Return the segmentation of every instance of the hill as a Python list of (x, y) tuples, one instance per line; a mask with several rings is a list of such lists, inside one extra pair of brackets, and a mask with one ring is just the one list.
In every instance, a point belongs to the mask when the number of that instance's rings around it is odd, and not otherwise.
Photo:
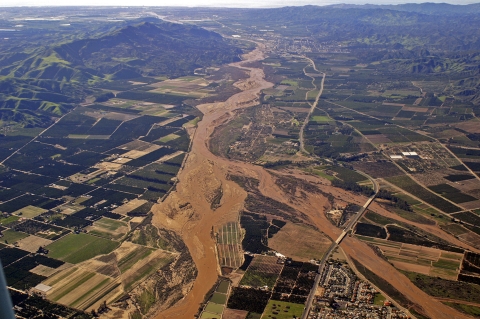
[[(81, 39), (37, 49), (34, 53), (11, 53), (0, 56), (0, 98), (0, 114), (3, 120), (16, 120), (26, 118), (27, 110), (29, 120), (36, 115), (40, 118), (44, 118), (45, 114), (61, 115), (83, 100), (85, 96), (92, 93), (89, 85), (108, 80), (125, 80), (139, 78), (146, 76), (159, 76), (176, 77), (193, 73), (196, 68), (224, 64), (238, 60), (241, 50), (229, 43), (218, 34), (192, 25), (185, 25), (166, 22), (156, 23), (144, 22), (139, 24), (122, 28), (95, 38)], [(38, 124), (46, 121), (36, 119), (28, 122)]]

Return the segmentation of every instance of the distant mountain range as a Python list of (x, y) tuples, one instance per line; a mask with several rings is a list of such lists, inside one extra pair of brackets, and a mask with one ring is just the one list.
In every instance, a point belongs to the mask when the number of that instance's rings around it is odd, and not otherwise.
[(362, 5), (351, 5), (345, 4), (337, 5), (333, 5), (330, 7), (339, 8), (346, 8), (381, 9), (386, 9), (398, 11), (414, 12), (419, 13), (432, 15), (436, 15), (479, 14), (480, 12), (480, 3), (465, 5), (456, 5), (444, 3), (430, 3), (411, 3), (395, 5), (374, 5), (370, 4)]

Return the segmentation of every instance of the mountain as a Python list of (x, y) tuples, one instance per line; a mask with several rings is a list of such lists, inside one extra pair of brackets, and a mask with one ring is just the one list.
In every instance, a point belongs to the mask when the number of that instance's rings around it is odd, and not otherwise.
[[(198, 68), (238, 61), (241, 51), (218, 34), (195, 26), (162, 22), (158, 23), (144, 22), (139, 24), (122, 28), (95, 38), (81, 39), (36, 49), (32, 52), (3, 53), (0, 57), (0, 116), (3, 120), (29, 118), (28, 123), (36, 125), (48, 114), (60, 116), (83, 100), (85, 96), (92, 93), (89, 84), (110, 80), (125, 80), (149, 76), (160, 76), (175, 77), (191, 74)], [(38, 121), (31, 119), (36, 114), (40, 117)]]
[(147, 22), (136, 26), (129, 26), (97, 39), (88, 39), (76, 41), (58, 46), (53, 49), (60, 58), (78, 67), (83, 67), (89, 70), (94, 70), (94, 74), (111, 75), (117, 78), (123, 78), (143, 76), (155, 76), (159, 75), (178, 76), (191, 74), (195, 68), (209, 66), (213, 64), (223, 64), (239, 60), (240, 50), (227, 43), (219, 34), (191, 25), (176, 24), (166, 22), (159, 24)]
[[(388, 5), (374, 6), (384, 9), (388, 9), (392, 10), (401, 11), (413, 12), (432, 15), (461, 15), (480, 14), (480, 3), (465, 5), (455, 5), (444, 3), (408, 3), (406, 4), (392, 5)], [(371, 7), (367, 5), (366, 8)]]

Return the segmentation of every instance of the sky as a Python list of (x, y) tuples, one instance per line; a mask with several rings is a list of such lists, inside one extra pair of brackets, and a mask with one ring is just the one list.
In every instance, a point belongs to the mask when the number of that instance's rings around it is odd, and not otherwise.
[(354, 4), (396, 4), (407, 3), (430, 2), (440, 3), (463, 4), (470, 4), (480, 2), (480, 0), (427, 0), (423, 1), (399, 0), (259, 0), (182, 0), (178, 1), (164, 0), (77, 0), (73, 1), (65, 0), (0, 0), (0, 6), (61, 6), (70, 5), (81, 6), (83, 5), (90, 6), (179, 6), (198, 7), (196, 6), (209, 7), (276, 7), (302, 5), (312, 4), (313, 5), (326, 5), (343, 3)]

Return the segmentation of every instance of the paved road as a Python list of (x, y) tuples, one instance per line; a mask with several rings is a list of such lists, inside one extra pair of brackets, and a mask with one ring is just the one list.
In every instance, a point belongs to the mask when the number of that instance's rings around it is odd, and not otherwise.
[(373, 178), (362, 172), (356, 171), (369, 179), (372, 183), (374, 187), (374, 193), (361, 208), (357, 213), (348, 223), (340, 235), (330, 246), (324, 255), (320, 262), (317, 275), (316, 275), (314, 284), (307, 300), (304, 311), (302, 315), (302, 319), (307, 319), (309, 313), (311, 308), (316, 291), (321, 279), (321, 275), (325, 266), (326, 262), (332, 253), (338, 246), (345, 237), (354, 227), (358, 221), (363, 215), (368, 207), (372, 202), (375, 198), (379, 191), (379, 187), (377, 183)]
[[(319, 89), (319, 92), (316, 97), (315, 101), (313, 103), (309, 103), (311, 106), (310, 110), (305, 119), (300, 130), (299, 138), (300, 146), (300, 151), (305, 152), (303, 153), (310, 154), (306, 150), (304, 146), (304, 132), (305, 128), (309, 121), (311, 115), (314, 111), (324, 90), (324, 86), (325, 78), (326, 74), (321, 72), (317, 70), (316, 66), (313, 60), (305, 56), (300, 57), (307, 59), (311, 64), (314, 70), (318, 72), (322, 75), (322, 80), (319, 88), (317, 86), (314, 82), (315, 82), (316, 76), (319, 76), (319, 74), (312, 74), (306, 73), (304, 67), (304, 74), (312, 79), (312, 83), (315, 87), (313, 90)], [(308, 103), (308, 94), (310, 91), (306, 93), (306, 100)]]

